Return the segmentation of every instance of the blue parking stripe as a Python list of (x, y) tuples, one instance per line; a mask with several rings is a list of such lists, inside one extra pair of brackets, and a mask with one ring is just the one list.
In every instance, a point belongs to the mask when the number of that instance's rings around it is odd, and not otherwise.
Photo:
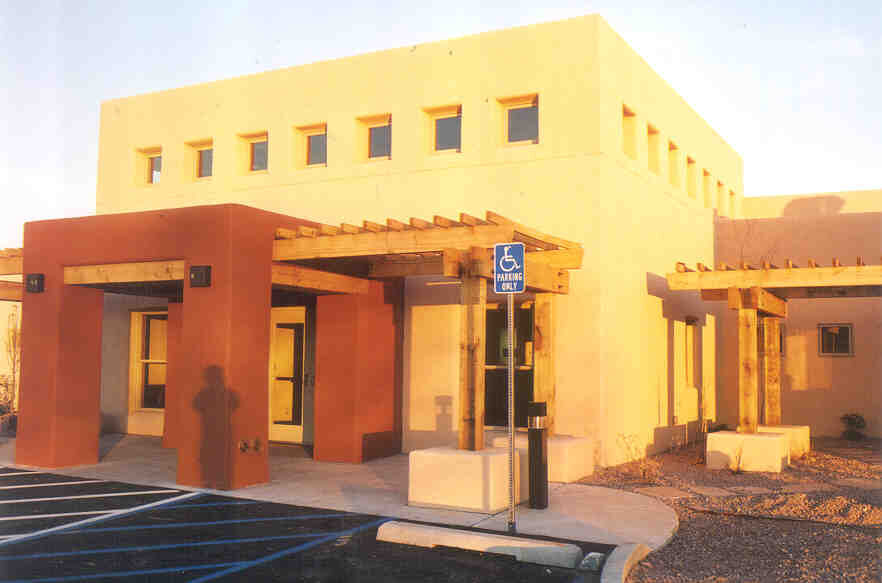
[(77, 551), (70, 551), (7, 556), (0, 556), (0, 562), (16, 560), (63, 557), (109, 553), (138, 552), (201, 546), (220, 545), (239, 543), (262, 542), (277, 540), (317, 537), (332, 535), (343, 535), (338, 532), (318, 532), (314, 533), (306, 533), (245, 538), (226, 539), (155, 545), (148, 545), (124, 547), (110, 547)]
[(82, 533), (115, 532), (148, 529), (163, 529), (178, 528), (198, 526), (208, 526), (222, 524), (249, 523), (267, 521), (304, 520), (308, 519), (331, 518), (354, 516), (358, 514), (340, 513), (333, 514), (299, 515), (294, 516), (272, 517), (241, 519), (235, 519), (214, 521), (179, 523), (175, 523), (156, 525), (137, 525), (118, 527), (92, 528), (87, 528), (71, 531), (67, 531), (67, 534)]
[(229, 562), (224, 563), (198, 565), (187, 565), (172, 567), (142, 570), (132, 571), (122, 571), (98, 573), (94, 574), (53, 577), (33, 579), (25, 579), (8, 581), (5, 583), (54, 583), (113, 577), (121, 577), (156, 574), (182, 572), (197, 570), (203, 570), (217, 568), (234, 567), (242, 562)]
[(241, 571), (269, 562), (279, 558), (304, 551), (341, 537), (351, 535), (356, 533), (382, 524), (391, 520), (390, 518), (382, 518), (339, 533), (333, 533), (316, 540), (271, 554), (256, 560), (239, 562), (241, 564), (232, 566), (217, 572), (213, 573), (191, 580), (189, 583), (200, 583)]
[(222, 502), (208, 503), (186, 504), (176, 504), (168, 507), (165, 509), (191, 508), (200, 507), (226, 506), (237, 505), (244, 505), (255, 504), (259, 502), (255, 500), (248, 500), (244, 501), (238, 501)]

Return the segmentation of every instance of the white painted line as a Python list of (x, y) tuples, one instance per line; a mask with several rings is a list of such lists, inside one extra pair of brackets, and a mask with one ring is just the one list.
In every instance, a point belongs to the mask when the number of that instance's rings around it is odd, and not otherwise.
[(18, 472), (4, 473), (0, 473), (0, 478), (13, 476), (30, 475), (36, 475), (43, 474), (46, 472), (32, 471), (27, 471), (25, 472)]
[(113, 511), (82, 511), (80, 512), (61, 513), (49, 514), (23, 515), (19, 516), (14, 516), (0, 517), (0, 521), (27, 520), (31, 519), (50, 518), (79, 515), (86, 515), (107, 514)]
[(56, 501), (107, 497), (122, 496), (144, 495), (148, 494), (177, 493), (179, 490), (170, 490), (164, 489), (162, 490), (155, 490), (128, 492), (122, 492), (99, 494), (77, 495), (62, 497), (32, 498), (28, 499), (0, 500), (0, 505), (7, 504), (14, 504), (36, 502)]
[(0, 486), (0, 490), (41, 487), (82, 484), (99, 483), (105, 483), (105, 480), (80, 480), (82, 481), (59, 482), (55, 482), (23, 485), (5, 486)]
[[(40, 537), (51, 534), (57, 531), (63, 531), (73, 528), (77, 528), (98, 522), (138, 512), (149, 509), (153, 507), (160, 506), (196, 497), (201, 496), (203, 492), (190, 492), (180, 496), (168, 498), (147, 504), (129, 508), (112, 511), (101, 516), (97, 516), (66, 524), (41, 530), (23, 534), (10, 536), (4, 540), (0, 540), (0, 546), (17, 542), (22, 540)], [(172, 492), (179, 492), (176, 490), (169, 490)]]

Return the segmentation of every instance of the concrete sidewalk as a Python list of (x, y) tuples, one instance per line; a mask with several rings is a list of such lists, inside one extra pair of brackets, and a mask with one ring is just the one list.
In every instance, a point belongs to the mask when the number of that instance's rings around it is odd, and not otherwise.
[[(496, 515), (407, 506), (408, 455), (402, 454), (361, 464), (318, 462), (308, 458), (270, 455), (270, 483), (220, 493), (226, 495), (291, 504), (381, 515), (391, 517), (460, 526), (466, 526), (506, 531), (507, 511)], [(531, 510), (524, 505), (518, 506), (518, 532), (607, 544), (643, 543), (652, 549), (662, 546), (676, 531), (678, 524), (676, 512), (655, 498), (613, 489), (577, 484), (551, 483), (548, 510)], [(94, 465), (65, 468), (52, 473), (167, 487), (181, 488), (175, 483), (176, 457), (174, 450), (162, 449), (159, 438), (124, 435), (106, 435), (101, 438), (101, 463)], [(0, 465), (14, 465), (14, 439), (0, 438)]]

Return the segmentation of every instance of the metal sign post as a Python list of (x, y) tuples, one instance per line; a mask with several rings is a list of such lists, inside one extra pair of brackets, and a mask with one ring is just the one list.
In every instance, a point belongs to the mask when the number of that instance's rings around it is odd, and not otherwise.
[(514, 464), (515, 447), (514, 434), (514, 305), (514, 294), (525, 292), (526, 282), (524, 263), (524, 243), (503, 243), (494, 245), (494, 293), (507, 295), (507, 354), (508, 388), (508, 434), (509, 456), (509, 505), (508, 532), (516, 533), (516, 506)]

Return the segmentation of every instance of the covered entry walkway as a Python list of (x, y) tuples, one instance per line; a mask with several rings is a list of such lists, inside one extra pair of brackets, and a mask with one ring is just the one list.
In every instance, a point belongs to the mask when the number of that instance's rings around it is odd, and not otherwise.
[[(409, 275), (436, 275), (461, 279), (465, 304), (462, 379), (461, 448), (481, 449), (483, 393), (483, 317), (476, 317), (484, 307), (491, 261), (487, 247), (499, 241), (524, 241), (528, 248), (527, 269), (532, 269), (530, 286), (547, 308), (543, 325), (551, 326), (551, 297), (568, 290), (568, 270), (581, 266), (581, 248), (575, 244), (542, 234), (489, 212), (485, 220), (461, 214), (458, 221), (437, 217), (433, 220), (333, 227), (238, 205), (218, 205), (27, 223), (23, 252), (0, 263), (0, 274), (23, 273), (26, 289), (11, 285), (7, 294), (23, 303), (23, 364), (16, 463), (50, 468), (97, 463), (99, 447), (103, 292), (161, 297), (168, 301), (163, 445), (176, 449), (176, 483), (227, 490), (269, 481), (267, 372), (270, 347), (270, 307), (309, 296), (315, 307), (315, 456), (317, 460), (359, 462), (401, 451), (401, 280)], [(536, 348), (537, 390), (553, 403), (551, 342)]]

